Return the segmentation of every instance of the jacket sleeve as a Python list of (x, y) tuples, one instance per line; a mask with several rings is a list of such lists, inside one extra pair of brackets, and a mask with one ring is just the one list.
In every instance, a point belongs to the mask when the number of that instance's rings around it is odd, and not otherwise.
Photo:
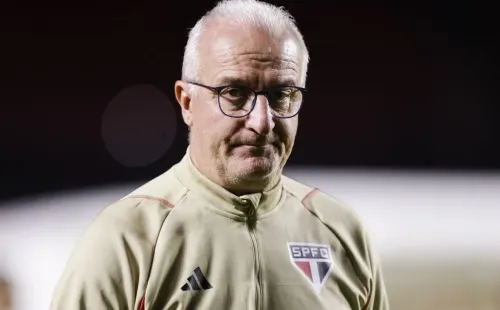
[(368, 242), (368, 255), (370, 259), (371, 270), (370, 289), (368, 298), (363, 310), (390, 310), (389, 302), (384, 281), (383, 277), (382, 268), (379, 258), (378, 254), (371, 245), (369, 237), (365, 237)]
[[(142, 201), (121, 201), (108, 207), (98, 215), (79, 241), (71, 254), (67, 264), (53, 294), (50, 309), (55, 310), (75, 310), (100, 309), (104, 310), (137, 309), (145, 289), (152, 257), (157, 230), (161, 227), (161, 215), (156, 212), (145, 212), (144, 209), (155, 209), (153, 205), (151, 208), (141, 208)], [(166, 216), (167, 210), (156, 209), (159, 211)]]

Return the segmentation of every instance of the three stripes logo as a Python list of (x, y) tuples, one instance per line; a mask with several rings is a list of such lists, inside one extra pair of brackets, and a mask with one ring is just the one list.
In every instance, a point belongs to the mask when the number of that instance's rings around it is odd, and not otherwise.
[(194, 274), (190, 276), (187, 280), (188, 282), (184, 284), (181, 288), (182, 291), (187, 291), (192, 290), (196, 291), (201, 290), (207, 290), (213, 288), (212, 286), (205, 277), (202, 272), (199, 266), (194, 270)]

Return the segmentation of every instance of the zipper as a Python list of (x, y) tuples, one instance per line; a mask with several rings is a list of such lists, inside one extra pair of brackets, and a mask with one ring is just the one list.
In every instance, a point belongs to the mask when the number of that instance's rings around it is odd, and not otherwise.
[(255, 210), (251, 207), (248, 213), (248, 221), (252, 221), (249, 224), (247, 221), (249, 232), (254, 250), (255, 256), (255, 265), (257, 278), (256, 285), (256, 310), (262, 310), (262, 301), (261, 301), (263, 294), (263, 289), (261, 283), (261, 275), (260, 260), (259, 249), (254, 227), (255, 227), (255, 216), (254, 218)]

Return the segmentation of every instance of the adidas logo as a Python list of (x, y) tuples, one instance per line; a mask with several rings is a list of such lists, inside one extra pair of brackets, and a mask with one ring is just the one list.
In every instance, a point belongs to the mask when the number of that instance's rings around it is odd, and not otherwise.
[(194, 270), (194, 274), (190, 276), (187, 280), (188, 282), (181, 287), (182, 292), (183, 291), (195, 290), (207, 290), (213, 288), (212, 286), (205, 277), (199, 267), (198, 267)]

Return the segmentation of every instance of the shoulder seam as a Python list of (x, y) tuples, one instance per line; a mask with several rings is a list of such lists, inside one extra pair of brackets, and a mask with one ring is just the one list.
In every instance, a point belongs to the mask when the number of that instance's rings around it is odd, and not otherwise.
[(308, 200), (309, 200), (315, 195), (321, 191), (317, 188), (313, 188), (301, 201), (302, 205), (307, 208), (305, 204)]
[(147, 195), (142, 195), (136, 194), (138, 195), (133, 195), (126, 197), (129, 198), (141, 198), (145, 199), (154, 200), (159, 202), (171, 208), (174, 208), (175, 206), (175, 205), (168, 201), (162, 198), (155, 197)]
[(285, 177), (288, 179), (293, 182), (297, 183), (303, 186), (308, 188), (309, 190), (305, 196), (301, 197), (303, 195), (298, 195), (285, 184), (284, 183), (283, 189), (289, 194), (294, 197), (303, 204), (306, 201), (314, 196), (313, 194), (317, 194), (315, 193), (321, 191), (317, 188), (312, 187), (308, 185), (301, 183), (295, 180), (288, 177)]

